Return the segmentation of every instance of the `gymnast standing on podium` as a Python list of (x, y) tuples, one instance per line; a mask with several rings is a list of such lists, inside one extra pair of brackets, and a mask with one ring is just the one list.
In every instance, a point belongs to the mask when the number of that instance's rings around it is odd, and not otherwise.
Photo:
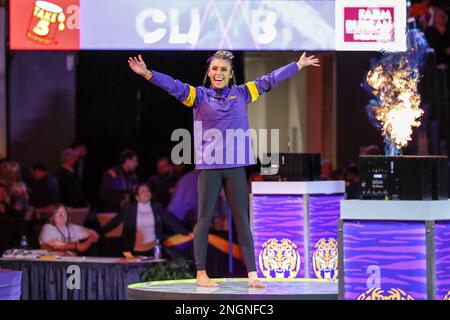
[[(148, 69), (141, 56), (129, 58), (128, 62), (131, 69), (151, 83), (163, 89), (188, 107), (193, 109), (194, 121), (195, 169), (200, 171), (198, 180), (199, 214), (194, 234), (194, 253), (197, 272), (196, 281), (199, 286), (214, 287), (219, 285), (209, 278), (206, 271), (206, 256), (208, 244), (208, 233), (217, 199), (222, 186), (224, 187), (238, 234), (239, 243), (248, 273), (249, 287), (264, 288), (265, 286), (258, 277), (256, 270), (253, 239), (250, 228), (249, 217), (248, 191), (245, 167), (255, 164), (250, 138), (248, 134), (241, 142), (230, 133), (249, 130), (249, 124), (246, 105), (257, 100), (260, 95), (270, 90), (306, 66), (319, 66), (319, 60), (313, 56), (307, 56), (304, 52), (297, 62), (293, 62), (255, 80), (236, 86), (233, 68), (233, 54), (227, 51), (219, 50), (207, 60), (207, 69), (202, 86), (194, 87), (157, 71)], [(209, 79), (210, 87), (204, 86)], [(222, 134), (218, 139), (217, 133)]]

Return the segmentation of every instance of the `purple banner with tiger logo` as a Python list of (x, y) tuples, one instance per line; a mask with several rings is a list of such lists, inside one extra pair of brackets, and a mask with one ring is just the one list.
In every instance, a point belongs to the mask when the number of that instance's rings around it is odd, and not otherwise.
[(313, 278), (337, 280), (338, 276), (338, 222), (340, 215), (340, 201), (344, 199), (344, 194), (336, 194), (334, 195), (310, 195), (309, 199), (310, 235), (310, 277)]
[(344, 298), (354, 300), (406, 300), (427, 299), (426, 246), (426, 230), (424, 222), (372, 221), (344, 221), (343, 229), (344, 279)]
[(436, 274), (436, 300), (450, 300), (450, 221), (437, 221), (435, 224), (435, 252)]
[(303, 196), (297, 195), (253, 195), (253, 233), (255, 248), (255, 256), (258, 275), (264, 278), (303, 278), (305, 273), (304, 266), (304, 221)]

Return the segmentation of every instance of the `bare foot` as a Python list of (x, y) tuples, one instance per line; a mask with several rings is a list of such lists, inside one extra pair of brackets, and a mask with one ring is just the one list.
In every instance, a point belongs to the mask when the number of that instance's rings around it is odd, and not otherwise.
[(254, 288), (259, 288), (263, 289), (267, 287), (262, 283), (263, 282), (259, 279), (252, 279), (250, 280), (249, 278), (249, 287)]
[(196, 281), (197, 285), (203, 287), (218, 287), (218, 284), (212, 280), (205, 274), (197, 274)]

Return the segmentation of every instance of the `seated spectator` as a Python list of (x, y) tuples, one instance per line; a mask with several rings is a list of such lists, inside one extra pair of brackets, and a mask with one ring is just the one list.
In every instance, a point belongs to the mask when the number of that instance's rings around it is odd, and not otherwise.
[(321, 180), (331, 180), (332, 176), (333, 170), (332, 162), (331, 161), (327, 159), (323, 159), (322, 161), (321, 159)]
[(21, 176), (21, 168), (20, 164), (16, 161), (12, 161), (4, 160), (1, 165), (1, 182), (6, 185), (7, 188), (9, 188), (16, 182), (20, 182), (22, 181)]
[(9, 204), (9, 195), (7, 186), (4, 183), (0, 182), (0, 202), (3, 202)]
[(68, 148), (63, 150), (60, 156), (60, 161), (61, 165), (59, 170), (57, 174), (60, 190), (61, 201), (64, 205), (75, 208), (80, 208), (87, 207), (88, 205), (87, 201), (82, 191), (80, 183), (74, 171), (74, 166), (77, 160), (77, 153), (72, 149)]
[(77, 225), (70, 223), (68, 216), (68, 209), (62, 205), (58, 205), (54, 211), (49, 223), (44, 225), (39, 237), (39, 241), (41, 248), (50, 251), (59, 253), (62, 255), (77, 255), (86, 252), (92, 245), (98, 241), (98, 234), (93, 230)]
[(31, 172), (30, 191), (30, 196), (29, 203), (36, 208), (45, 208), (60, 203), (60, 191), (58, 182), (56, 178), (48, 174), (47, 169), (45, 165), (41, 163), (36, 163), (32, 165)]
[(74, 168), (75, 173), (80, 182), (83, 192), (88, 201), (92, 205), (96, 205), (98, 200), (98, 185), (101, 179), (101, 174), (98, 174), (92, 159), (89, 155), (89, 150), (86, 144), (80, 141), (78, 141), (72, 144), (72, 148), (74, 149), (78, 156), (78, 158)]
[(366, 146), (363, 150), (362, 149), (361, 155), (382, 155), (382, 153), (380, 149), (377, 145), (374, 144)]
[(250, 195), (252, 192), (252, 182), (259, 182), (264, 181), (264, 177), (259, 173), (257, 172), (253, 172), (248, 179), (248, 188)]
[(174, 177), (175, 175), (176, 181), (177, 181), (190, 170), (187, 167), (184, 163), (179, 163), (181, 164), (174, 164), (172, 165), (173, 169)]
[(137, 176), (135, 172), (138, 166), (138, 158), (136, 152), (129, 150), (125, 150), (121, 152), (119, 159), (119, 164), (105, 173), (100, 187), (99, 196), (102, 203), (102, 210), (108, 212), (118, 212), (124, 205), (130, 201), (133, 189), (138, 183)]
[(435, 12), (432, 26), (428, 28), (425, 34), (428, 41), (431, 47), (435, 50), (437, 67), (441, 69), (448, 69), (450, 60), (450, 32), (448, 28), (447, 21), (448, 17), (446, 12), (441, 9), (436, 9)]
[(347, 199), (359, 199), (360, 193), (360, 180), (358, 172), (358, 168), (355, 164), (351, 164), (344, 168), (344, 174), (343, 172), (345, 182), (346, 192)]
[(157, 175), (152, 176), (148, 179), (147, 183), (149, 186), (151, 191), (154, 196), (155, 200), (159, 202), (166, 208), (170, 201), (172, 193), (176, 184), (177, 180), (174, 174), (174, 169), (169, 159), (167, 157), (158, 159), (156, 167)]
[(28, 189), (25, 183), (21, 182), (15, 182), (11, 187), (9, 192), (10, 196), (10, 206), (21, 214), (21, 216), (24, 222), (27, 222), (31, 220), (33, 216), (34, 208), (30, 206), (29, 202)]
[(409, 17), (418, 18), (423, 15), (427, 13), (432, 6), (433, 4), (433, 0), (422, 0), (413, 4), (412, 4), (409, 10), (408, 15)]
[(140, 255), (149, 256), (153, 255), (154, 243), (156, 239), (162, 240), (163, 235), (162, 230), (164, 224), (177, 233), (188, 235), (190, 231), (184, 227), (175, 219), (165, 211), (161, 204), (152, 199), (152, 195), (146, 183), (141, 183), (135, 187), (135, 201), (129, 203), (124, 206), (115, 217), (102, 228), (100, 233), (104, 234), (112, 230), (123, 222), (123, 235), (124, 239), (122, 251), (129, 251), (136, 255)]
[[(197, 221), (198, 213), (198, 179), (199, 171), (194, 170), (187, 173), (177, 182), (173, 196), (166, 210), (189, 228), (193, 228)], [(218, 229), (215, 227), (220, 224), (226, 224), (228, 216), (229, 207), (227, 203), (224, 189), (222, 188), (219, 195), (214, 211), (212, 226), (212, 228)], [(252, 177), (257, 180), (261, 177), (259, 174)], [(251, 176), (249, 179), (249, 183), (252, 178)]]
[(168, 213), (169, 212), (180, 221), (191, 227), (196, 223), (196, 219), (198, 214), (198, 189), (197, 185), (199, 172), (194, 170), (187, 173), (182, 177), (181, 177), (177, 183), (171, 200), (167, 208)]
[(9, 173), (10, 171), (10, 165), (11, 165), (9, 160), (5, 158), (1, 158), (0, 161), (0, 183), (1, 183), (5, 184)]
[(22, 226), (19, 213), (10, 207), (8, 203), (9, 196), (7, 192), (7, 188), (4, 184), (0, 184), (0, 257), (5, 250), (18, 247), (22, 233)]
[(333, 170), (331, 177), (331, 180), (344, 180), (344, 172), (343, 168), (335, 168), (337, 169)]

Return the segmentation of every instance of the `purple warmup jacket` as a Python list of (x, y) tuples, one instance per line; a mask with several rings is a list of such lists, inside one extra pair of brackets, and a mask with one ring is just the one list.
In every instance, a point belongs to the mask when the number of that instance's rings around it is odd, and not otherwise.
[(251, 165), (255, 163), (251, 142), (251, 137), (246, 105), (257, 100), (260, 95), (268, 91), (292, 76), (299, 70), (297, 64), (293, 62), (253, 81), (240, 85), (235, 85), (219, 90), (202, 86), (194, 87), (182, 82), (162, 73), (152, 70), (153, 77), (149, 81), (166, 91), (187, 106), (193, 108), (195, 157), (196, 169), (211, 169), (232, 168)]

